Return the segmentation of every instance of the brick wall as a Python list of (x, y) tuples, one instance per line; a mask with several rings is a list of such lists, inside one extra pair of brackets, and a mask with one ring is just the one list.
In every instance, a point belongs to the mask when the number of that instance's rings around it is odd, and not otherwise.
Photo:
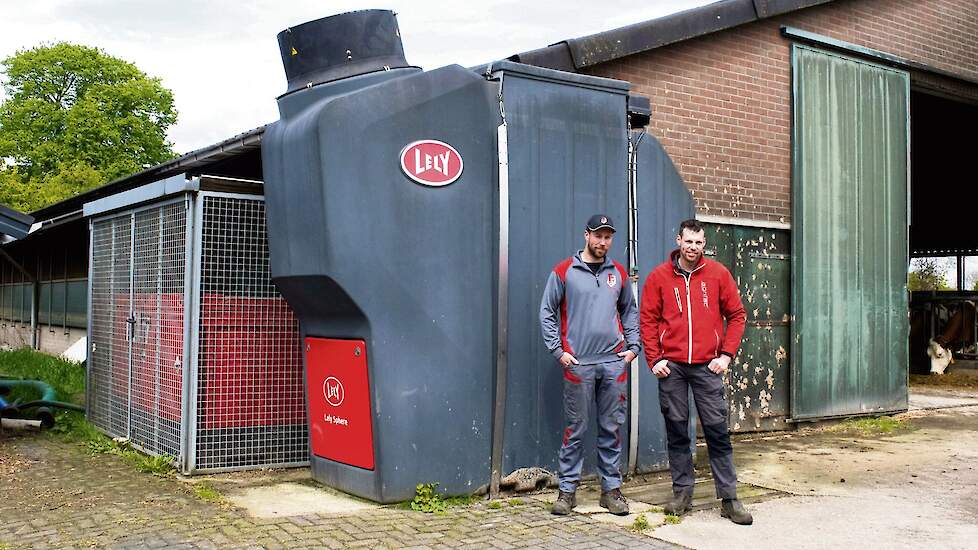
[[(790, 42), (780, 36), (780, 25), (787, 25), (892, 54), (978, 81), (978, 0), (838, 0), (831, 3), (696, 38), (594, 67), (589, 73), (632, 81), (634, 92), (651, 96), (653, 113), (650, 131), (660, 139), (695, 196), (698, 214), (790, 224)], [(968, 95), (978, 94), (978, 87), (948, 81), (946, 87)]]

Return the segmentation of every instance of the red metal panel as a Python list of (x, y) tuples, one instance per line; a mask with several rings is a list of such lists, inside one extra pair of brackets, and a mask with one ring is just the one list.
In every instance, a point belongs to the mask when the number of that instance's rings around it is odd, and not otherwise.
[(201, 326), (199, 360), (198, 428), (203, 430), (260, 426), (295, 425), (304, 423), (304, 405), (301, 392), (301, 367), (293, 350), (297, 351), (298, 336), (292, 311), (283, 298), (256, 298), (216, 295), (206, 295), (201, 298)]
[(359, 340), (349, 340), (306, 338), (307, 383), (310, 415), (310, 439), (313, 455), (350, 465), (373, 470), (374, 462), (369, 384), (365, 341)]
[[(137, 294), (133, 296), (132, 303), (135, 316), (133, 347), (132, 406), (157, 417), (179, 423), (181, 418), (183, 365), (183, 295), (171, 293), (153, 294)], [(124, 338), (127, 329), (124, 318), (119, 329)], [(119, 345), (125, 345), (124, 339)]]

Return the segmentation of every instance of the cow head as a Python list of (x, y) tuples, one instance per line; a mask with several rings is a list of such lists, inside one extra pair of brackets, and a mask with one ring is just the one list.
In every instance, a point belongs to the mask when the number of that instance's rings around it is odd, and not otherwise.
[(953, 361), (951, 350), (946, 349), (932, 339), (929, 343), (927, 350), (927, 354), (931, 359), (931, 373), (942, 375), (946, 369)]

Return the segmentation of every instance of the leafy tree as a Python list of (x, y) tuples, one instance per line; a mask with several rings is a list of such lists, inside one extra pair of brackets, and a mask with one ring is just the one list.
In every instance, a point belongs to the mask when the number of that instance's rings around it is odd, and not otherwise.
[(176, 120), (173, 96), (156, 78), (150, 78), (131, 63), (111, 56), (96, 48), (66, 43), (57, 43), (20, 51), (0, 62), (4, 75), (3, 86), (7, 99), (0, 107), (0, 159), (7, 161), (0, 169), (0, 202), (26, 211), (39, 208), (173, 157), (172, 145), (166, 140), (166, 131)]
[(948, 283), (943, 269), (939, 262), (933, 258), (919, 258), (914, 261), (915, 269), (908, 274), (908, 289), (912, 291), (929, 290), (952, 290)]

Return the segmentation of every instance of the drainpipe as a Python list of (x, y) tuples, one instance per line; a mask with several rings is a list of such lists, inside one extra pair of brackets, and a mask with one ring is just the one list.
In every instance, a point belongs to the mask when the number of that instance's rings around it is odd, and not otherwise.
[[(626, 106), (628, 125), (627, 175), (628, 180), (628, 271), (633, 287), (633, 296), (636, 309), (640, 308), (640, 277), (638, 253), (638, 213), (637, 209), (638, 191), (638, 154), (641, 143), (646, 134), (645, 128), (650, 121), (651, 113), (650, 101), (647, 97), (629, 95)], [(629, 409), (630, 421), (627, 466), (628, 473), (634, 475), (637, 471), (640, 422), (640, 404), (639, 393), (640, 357), (635, 357), (629, 367), (629, 378), (630, 390)], [(633, 130), (638, 131), (638, 137), (633, 140)]]

